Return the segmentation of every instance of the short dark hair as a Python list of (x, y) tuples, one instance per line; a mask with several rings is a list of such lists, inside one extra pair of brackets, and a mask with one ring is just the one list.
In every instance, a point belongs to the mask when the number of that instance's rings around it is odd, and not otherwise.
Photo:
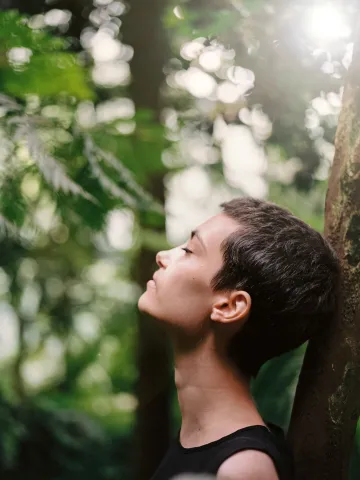
[(337, 255), (327, 240), (318, 232), (287, 210), (273, 203), (249, 197), (235, 199), (221, 204), (224, 213), (239, 223), (239, 229), (225, 239), (221, 246), (223, 265), (211, 281), (212, 291), (245, 290), (251, 295), (252, 303), (249, 317), (243, 327), (230, 342), (228, 354), (242, 372), (250, 376), (256, 376), (260, 367), (268, 360), (299, 346), (310, 338), (336, 311), (338, 303), (338, 293), (340, 273), (340, 265)]

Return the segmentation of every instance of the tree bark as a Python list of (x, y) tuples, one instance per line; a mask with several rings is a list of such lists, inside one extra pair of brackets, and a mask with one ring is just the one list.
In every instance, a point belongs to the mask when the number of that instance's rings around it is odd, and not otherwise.
[(325, 212), (325, 235), (339, 256), (342, 268), (342, 275), (340, 289), (341, 298), (337, 315), (329, 323), (327, 331), (309, 341), (298, 383), (288, 435), (295, 457), (297, 480), (319, 479), (324, 480), (345, 480), (348, 475), (350, 457), (358, 418), (360, 411), (360, 38), (359, 31), (355, 43), (353, 60), (346, 78), (342, 109), (339, 120), (335, 141), (335, 156), (329, 180)]
[[(138, 373), (137, 394), (138, 404), (134, 454), (135, 478), (139, 480), (149, 480), (159, 464), (168, 447), (170, 438), (170, 399), (171, 387), (169, 346), (164, 332), (152, 318), (139, 311), (138, 320), (138, 353), (137, 357)], [(137, 110), (144, 109), (154, 112), (154, 122), (158, 122), (161, 109), (161, 89), (164, 79), (163, 69), (168, 55), (166, 38), (162, 23), (162, 18), (167, 0), (132, 0), (128, 2), (130, 9), (124, 19), (122, 30), (123, 41), (134, 48), (134, 56), (131, 62), (132, 81), (130, 91)], [(134, 280), (145, 290), (146, 284), (157, 268), (155, 260), (155, 251), (143, 245), (134, 264)], [(146, 188), (162, 205), (165, 199), (163, 178), (165, 169), (159, 169), (148, 176)], [(147, 144), (145, 139), (137, 152), (148, 152), (147, 158), (139, 158), (138, 162), (146, 162), (150, 156), (154, 163), (161, 165), (162, 145)], [(140, 229), (150, 228), (165, 235), (165, 217), (155, 226), (150, 223), (145, 213), (139, 215)], [(138, 137), (137, 143), (143, 141)]]

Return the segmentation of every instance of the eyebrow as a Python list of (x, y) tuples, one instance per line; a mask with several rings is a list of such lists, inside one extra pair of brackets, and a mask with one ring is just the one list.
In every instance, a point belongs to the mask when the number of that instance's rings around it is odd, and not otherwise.
[(206, 251), (205, 243), (204, 242), (198, 230), (195, 230), (197, 229), (191, 231), (191, 238), (192, 240), (195, 235), (201, 244), (204, 250)]

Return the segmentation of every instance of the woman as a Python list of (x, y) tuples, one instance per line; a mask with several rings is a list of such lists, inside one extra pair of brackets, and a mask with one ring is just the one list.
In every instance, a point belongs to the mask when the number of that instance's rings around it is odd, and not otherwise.
[(272, 203), (250, 198), (238, 198), (221, 205), (223, 211), (207, 220), (196, 229), (187, 243), (167, 251), (158, 252), (156, 259), (159, 268), (138, 301), (138, 308), (160, 321), (169, 335), (174, 351), (175, 380), (182, 419), (181, 429), (151, 480), (167, 480), (181, 473), (203, 473), (216, 474), (219, 480), (287, 480), (293, 477), (292, 458), (280, 429), (265, 423), (258, 411), (250, 391), (250, 380), (267, 360), (297, 347), (324, 326), (336, 308), (338, 295), (339, 263), (335, 253), (322, 235), (287, 211)]

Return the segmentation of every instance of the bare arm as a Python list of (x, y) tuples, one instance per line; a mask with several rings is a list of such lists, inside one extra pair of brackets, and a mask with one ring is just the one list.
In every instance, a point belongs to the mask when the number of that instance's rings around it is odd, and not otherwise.
[(279, 480), (274, 464), (270, 456), (260, 451), (254, 450), (244, 450), (233, 455), (223, 462), (218, 471), (216, 478), (218, 480)]

